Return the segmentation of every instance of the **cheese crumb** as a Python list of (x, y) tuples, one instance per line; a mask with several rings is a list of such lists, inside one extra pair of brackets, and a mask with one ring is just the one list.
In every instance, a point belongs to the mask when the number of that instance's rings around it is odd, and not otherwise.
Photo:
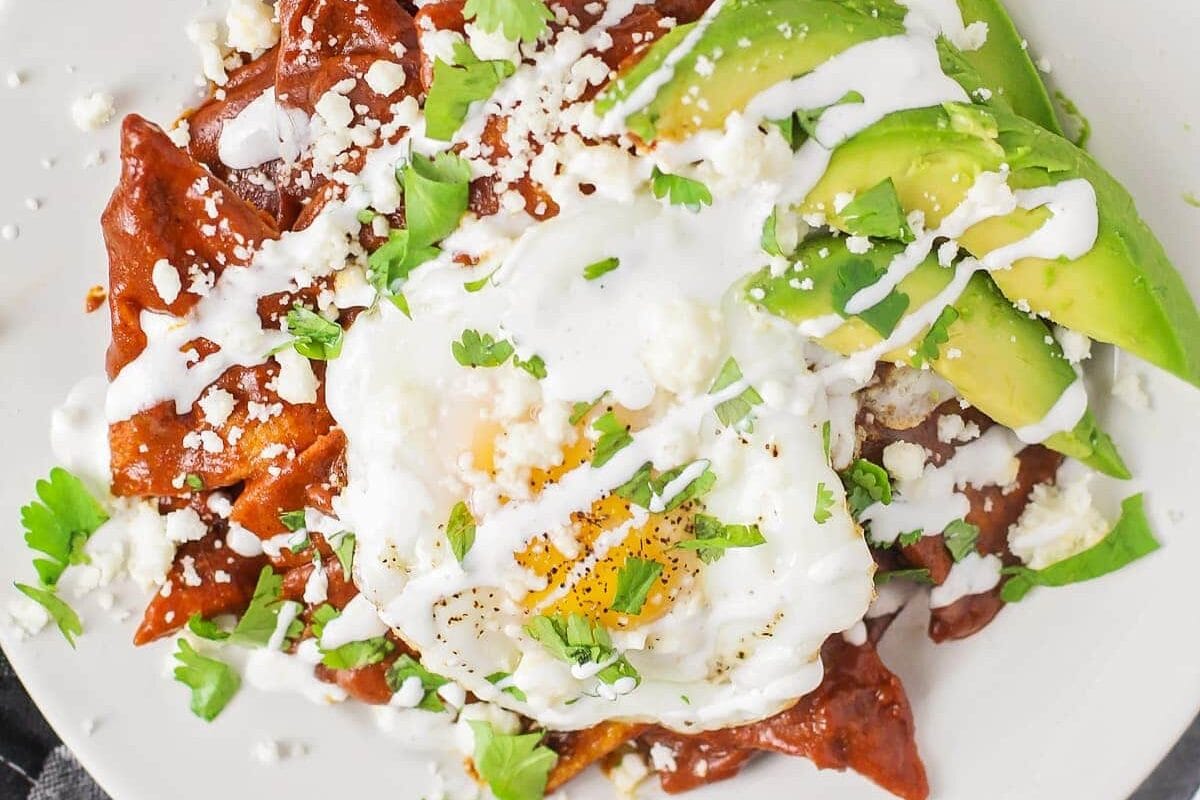
[(113, 96), (107, 92), (99, 91), (77, 98), (71, 105), (71, 115), (75, 125), (82, 131), (91, 131), (99, 129), (109, 122), (115, 114), (115, 102)]
[(20, 639), (35, 635), (45, 628), (50, 621), (50, 616), (42, 606), (34, 601), (22, 595), (9, 602), (6, 609), (7, 615), (15, 628)]
[(198, 402), (206, 422), (216, 428), (223, 426), (235, 408), (236, 401), (233, 395), (224, 389), (216, 388), (210, 388)]
[(310, 404), (316, 402), (318, 382), (308, 359), (289, 347), (275, 354), (275, 358), (280, 367), (276, 383), (276, 390), (279, 398), (291, 404)]
[(901, 441), (897, 441), (887, 446), (883, 452), (883, 458), (884, 466), (892, 476), (901, 481), (908, 481), (915, 480), (921, 477), (924, 471), (926, 456), (924, 448), (917, 444)]
[(1008, 541), (1012, 552), (1031, 568), (1040, 569), (1083, 551), (1095, 544), (1106, 535), (1109, 525), (1094, 507), (1088, 484), (1091, 476), (1085, 473), (1073, 480), (1062, 480), (1061, 472), (1059, 485), (1039, 484), (1033, 488), (1030, 499), (1018, 520), (1008, 531)]
[(255, 0), (231, 0), (225, 19), (227, 28), (226, 43), (229, 48), (257, 57), (277, 43), (280, 37), (280, 28), (274, 17), (274, 10), (271, 4)]
[(168, 306), (178, 298), (182, 287), (180, 278), (177, 269), (166, 259), (159, 259), (152, 267), (152, 282), (159, 297)]
[(168, 513), (165, 517), (165, 527), (167, 538), (176, 543), (182, 543), (200, 540), (207, 534), (207, 527), (193, 508), (184, 508)]
[(677, 765), (674, 752), (672, 748), (659, 742), (655, 742), (650, 749), (649, 754), (653, 768), (659, 772), (675, 772), (677, 769)]
[(196, 48), (200, 57), (202, 74), (206, 78), (219, 86), (225, 85), (228, 80), (224, 61), (226, 53), (219, 44), (221, 40), (219, 26), (216, 22), (196, 20), (186, 26), (186, 35)]
[(1111, 390), (1112, 394), (1133, 410), (1147, 410), (1149, 406), (1149, 398), (1142, 386), (1140, 375), (1134, 372), (1128, 372), (1121, 375), (1114, 383)]
[(389, 96), (404, 86), (407, 80), (407, 76), (403, 67), (397, 63), (381, 59), (372, 63), (365, 76), (365, 80), (370, 89), (377, 94), (383, 96)]

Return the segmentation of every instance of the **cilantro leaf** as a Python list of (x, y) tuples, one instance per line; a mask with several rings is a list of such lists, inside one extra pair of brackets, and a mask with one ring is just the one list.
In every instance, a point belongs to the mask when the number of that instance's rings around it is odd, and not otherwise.
[(352, 576), (352, 572), (356, 549), (356, 535), (347, 531), (339, 534), (336, 541), (333, 545), (334, 552), (339, 562), (344, 576), (348, 579)]
[[(501, 691), (510, 695), (521, 702), (527, 702), (527, 695), (518, 687), (512, 684), (499, 687)], [(498, 685), (511, 679), (511, 673), (503, 672), (496, 672), (486, 676), (486, 680), (494, 685)]]
[(488, 99), (500, 82), (515, 72), (515, 66), (508, 60), (480, 61), (466, 45), (455, 46), (456, 65), (448, 64), (440, 59), (435, 60), (432, 83), (428, 92), (424, 108), (426, 120), (426, 135), (430, 138), (445, 141), (449, 141), (465, 119), (473, 102)]
[(502, 31), (504, 38), (513, 41), (535, 42), (541, 34), (548, 29), (547, 22), (554, 20), (554, 15), (542, 0), (467, 0), (462, 11), (464, 20), (475, 20), (478, 27), (488, 33)]
[(722, 558), (728, 548), (752, 547), (764, 544), (765, 540), (757, 524), (725, 524), (715, 517), (704, 514), (695, 514), (691, 525), (694, 538), (678, 542), (675, 548), (697, 550), (697, 555), (706, 563), (712, 563)]
[(90, 493), (79, 478), (61, 467), (55, 467), (49, 474), (48, 478), (37, 482), (35, 490), (40, 501), (33, 501), (21, 508), (20, 515), (25, 532), (24, 539), (29, 548), (47, 555), (50, 559), (34, 559), (34, 566), (43, 585), (53, 587), (68, 565), (86, 563), (87, 559), (83, 547), (90, 535), (109, 519), (103, 507)]
[(523, 360), (518, 357), (514, 356), (513, 362), (514, 366), (524, 370), (536, 379), (540, 380), (546, 378), (548, 373), (546, 369), (544, 360), (539, 355), (535, 355), (527, 360)]
[(603, 394), (592, 401), (583, 401), (575, 402), (572, 407), (572, 413), (569, 418), (570, 425), (576, 425), (594, 408), (600, 403), (604, 396)]
[(340, 616), (340, 613), (335, 607), (328, 603), (322, 603), (313, 612), (311, 616), (311, 625), (313, 636), (319, 641), (324, 631), (326, 625), (334, 619)]
[(203, 656), (196, 652), (186, 640), (181, 638), (177, 641), (178, 649), (174, 657), (180, 663), (174, 670), (174, 678), (191, 689), (191, 711), (203, 720), (210, 722), (217, 717), (240, 687), (241, 680), (238, 674), (227, 664), (219, 660)]
[(619, 613), (632, 614), (640, 614), (652, 586), (662, 573), (663, 565), (657, 561), (630, 556), (618, 571), (615, 595), (610, 609)]
[(821, 433), (823, 452), (826, 461), (829, 462), (831, 457), (831, 422), (827, 419), (822, 426)]
[(947, 306), (940, 313), (915, 349), (917, 353), (909, 360), (912, 366), (918, 368), (937, 359), (940, 355), (940, 347), (949, 341), (949, 326), (959, 318), (960, 314), (953, 306)]
[[(751, 429), (749, 419), (753, 406), (763, 403), (761, 395), (751, 386), (747, 386), (740, 394), (735, 397), (720, 403), (715, 407), (714, 411), (720, 422), (727, 427), (736, 426), (744, 423), (747, 429)], [(726, 360), (709, 390), (709, 394), (715, 394), (741, 380), (743, 375), (735, 359), (731, 356)]]
[(323, 651), (322, 664), (332, 669), (357, 669), (381, 662), (394, 651), (395, 646), (385, 635), (365, 640), (350, 642), (328, 651)]
[(471, 170), (468, 162), (455, 154), (443, 152), (431, 159), (415, 153), (410, 162), (401, 170), (404, 188), (406, 228), (409, 232), (411, 244), (419, 248), (438, 242), (454, 231), (467, 210)]
[(795, 113), (784, 118), (766, 121), (777, 129), (790, 148), (794, 151), (803, 143), (807, 137), (798, 124)]
[(493, 271), (482, 277), (473, 281), (464, 282), (463, 287), (469, 293), (475, 293), (485, 288), (493, 276), (499, 271), (499, 266)]
[(559, 757), (551, 748), (539, 745), (545, 732), (511, 735), (497, 733), (488, 722), (470, 720), (469, 724), (474, 736), (474, 761), (476, 772), (489, 786), (497, 800), (540, 800), (544, 795), (549, 774)]
[(1003, 586), (1000, 596), (1007, 602), (1018, 602), (1035, 586), (1055, 587), (1090, 580), (1115, 571), (1158, 549), (1160, 545), (1155, 538), (1144, 510), (1142, 494), (1137, 494), (1125, 499), (1122, 504), (1122, 512), (1118, 521), (1105, 537), (1089, 549), (1038, 570), (1022, 566), (1005, 567), (1003, 573), (1010, 576)]
[(623, 677), (631, 677), (640, 682), (640, 676), (623, 655), (618, 655), (605, 628), (591, 622), (583, 614), (573, 613), (566, 617), (559, 615), (542, 615), (532, 618), (524, 629), (527, 634), (545, 647), (550, 654), (562, 661), (578, 665), (610, 663), (596, 675), (604, 683), (611, 684)]
[(846, 470), (840, 476), (847, 491), (847, 502), (852, 516), (856, 519), (868, 507), (877, 502), (887, 505), (892, 502), (892, 489), (889, 476), (885, 469), (865, 459), (858, 459)]
[(42, 606), (47, 612), (71, 647), (75, 648), (75, 637), (80, 635), (84, 632), (81, 621), (71, 606), (61, 599), (52, 588), (48, 589), (35, 587), (20, 583), (14, 583), (15, 588), (27, 597)]
[(816, 138), (816, 129), (820, 119), (827, 110), (839, 105), (855, 103), (863, 103), (865, 98), (858, 91), (850, 91), (835, 103), (825, 106), (812, 109), (805, 109), (796, 111), (793, 116), (798, 127), (809, 137)]
[(845, 230), (850, 234), (898, 240), (905, 243), (913, 241), (915, 237), (909, 225), (892, 179), (889, 177), (855, 198), (843, 208), (840, 214)]
[(909, 297), (905, 294), (894, 290), (878, 304), (855, 315), (851, 315), (846, 312), (846, 305), (858, 291), (874, 284), (883, 276), (883, 270), (877, 270), (871, 262), (864, 258), (848, 258), (838, 266), (834, 285), (831, 290), (834, 309), (844, 317), (857, 316), (884, 337), (890, 336), (909, 305)]
[(681, 176), (662, 172), (657, 166), (653, 168), (651, 179), (651, 189), (655, 197), (659, 199), (666, 197), (671, 205), (680, 205), (694, 212), (699, 211), (702, 205), (711, 205), (713, 201), (712, 195), (707, 187), (701, 182)]
[(764, 222), (760, 240), (762, 249), (768, 254), (774, 256), (783, 256), (784, 254), (777, 237), (778, 207), (773, 207), (771, 212)]
[(612, 256), (593, 263), (585, 267), (583, 271), (583, 277), (587, 280), (592, 281), (616, 269), (620, 266), (620, 259)]
[(192, 614), (189, 618), (187, 624), (188, 629), (195, 635), (201, 638), (212, 641), (223, 641), (230, 638), (231, 633), (222, 629), (215, 621), (205, 618), (198, 612)]
[(834, 503), (834, 496), (831, 490), (827, 488), (824, 482), (818, 482), (816, 486), (816, 494), (813, 520), (819, 524), (823, 524), (832, 517), (832, 510)]
[(378, 292), (383, 294), (392, 293), (397, 306), (408, 316), (407, 303), (398, 292), (403, 282), (414, 268), (438, 256), (441, 250), (428, 244), (418, 244), (407, 229), (391, 229), (388, 234), (388, 241), (375, 250), (368, 258), (368, 274), (370, 282)]
[(202, 491), (205, 487), (204, 481), (199, 474), (190, 473), (185, 476), (185, 483), (192, 491)]
[(912, 568), (905, 569), (877, 571), (874, 576), (874, 582), (877, 587), (896, 579), (902, 579), (932, 586), (933, 581), (928, 568)]
[(265, 565), (261, 571), (251, 601), (229, 637), (231, 642), (251, 646), (265, 646), (269, 641), (276, 628), (279, 613), (283, 603), (282, 596), (283, 577), (274, 572), (270, 565)]
[(445, 527), (445, 532), (452, 551), (459, 563), (463, 561), (475, 541), (476, 523), (465, 502), (460, 500), (453, 507)]
[(914, 545), (921, 541), (924, 537), (924, 531), (921, 529), (914, 530), (899, 534), (897, 540), (902, 547), (906, 547)]
[(956, 519), (948, 524), (943, 531), (944, 542), (955, 562), (959, 562), (969, 554), (975, 550), (980, 531), (979, 527), (960, 519)]
[(388, 687), (394, 692), (398, 692), (407, 680), (414, 677), (419, 680), (424, 691), (424, 695), (417, 708), (433, 712), (445, 711), (445, 705), (437, 693), (437, 689), (451, 682), (446, 678), (429, 671), (408, 654), (402, 654), (388, 669), (385, 676)]
[(453, 342), (451, 348), (453, 356), (460, 365), (470, 367), (497, 367), (503, 365), (514, 352), (513, 345), (506, 340), (495, 340), (491, 334), (481, 334), (472, 328), (463, 331), (460, 341)]
[(344, 331), (341, 326), (297, 302), (288, 313), (286, 319), (287, 330), (294, 336), (292, 344), (296, 351), (307, 358), (317, 360), (330, 360), (340, 355), (343, 343)]
[(280, 522), (289, 532), (295, 532), (305, 528), (306, 524), (305, 513), (304, 509), (298, 509), (294, 510), (282, 512), (278, 516)]
[(643, 508), (650, 509), (654, 498), (659, 497), (663, 503), (661, 511), (670, 512), (692, 499), (701, 496), (710, 490), (716, 481), (716, 475), (711, 470), (706, 461), (704, 471), (672, 496), (666, 498), (664, 495), (668, 486), (682, 475), (692, 464), (682, 465), (662, 473), (657, 477), (652, 477), (653, 470), (651, 462), (645, 462), (628, 481), (614, 489), (613, 493)]
[(609, 411), (593, 422), (592, 428), (600, 434), (595, 446), (591, 462), (593, 467), (601, 467), (610, 460), (619, 451), (632, 443), (633, 439), (627, 427), (619, 422), (613, 412)]

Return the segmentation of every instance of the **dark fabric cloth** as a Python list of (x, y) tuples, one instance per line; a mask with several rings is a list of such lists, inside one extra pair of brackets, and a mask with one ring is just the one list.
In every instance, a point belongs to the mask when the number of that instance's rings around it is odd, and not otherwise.
[(100, 789), (49, 727), (14, 674), (4, 654), (0, 651), (0, 800), (109, 800), (108, 796)]
[[(29, 698), (0, 650), (0, 800), (111, 800), (95, 783), (48, 726)], [(1129, 800), (1193, 800), (1200, 785), (1200, 716), (1159, 767), (1132, 796)]]

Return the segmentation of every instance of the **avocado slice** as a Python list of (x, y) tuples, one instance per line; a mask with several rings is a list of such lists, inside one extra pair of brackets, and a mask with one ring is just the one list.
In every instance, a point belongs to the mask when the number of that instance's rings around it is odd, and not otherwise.
[(984, 45), (977, 50), (963, 52), (962, 56), (978, 73), (986, 87), (999, 95), (1015, 113), (1060, 136), (1064, 134), (1044, 83), (1007, 11), (999, 0), (957, 0), (965, 25), (980, 21), (988, 25), (988, 34)]
[[(681, 140), (697, 130), (720, 128), (731, 111), (740, 110), (764, 88), (803, 75), (839, 53), (867, 40), (904, 33), (903, 24), (890, 14), (871, 16), (853, 7), (855, 3), (821, 0), (733, 0), (710, 19), (679, 26), (652, 46), (642, 59), (595, 99), (595, 111), (602, 116), (639, 89), (698, 26), (708, 23), (696, 42), (677, 60), (667, 82), (658, 88), (653, 99), (624, 120), (629, 130), (646, 142), (657, 139)], [(703, 107), (691, 101), (694, 95), (706, 98)]]
[[(927, 325), (916, 338), (885, 354), (881, 360), (916, 366), (923, 362), (953, 385), (960, 395), (999, 423), (1014, 429), (1040, 421), (1077, 377), (1045, 323), (1018, 311), (997, 289), (986, 273), (975, 273), (952, 307), (958, 316), (940, 326), (940, 336), (930, 336)], [(822, 237), (805, 241), (792, 257), (793, 268), (775, 276), (764, 270), (750, 278), (745, 287), (750, 302), (796, 324), (837, 313), (835, 297), (840, 276), (863, 267), (880, 274), (904, 248), (896, 242), (878, 242), (864, 254), (852, 254), (842, 238)], [(1088, 411), (1073, 430), (1057, 433), (1043, 444), (1114, 477), (1129, 478), (1129, 473), (1109, 438), (1098, 427)], [(955, 270), (941, 266), (931, 255), (900, 283), (896, 291), (907, 298), (907, 315), (933, 299), (951, 280)], [(870, 323), (851, 315), (837, 329), (817, 341), (827, 349), (846, 356), (878, 344), (884, 338)]]
[[(1200, 315), (1187, 289), (1152, 232), (1139, 217), (1131, 197), (1118, 182), (1075, 145), (1023, 118), (999, 108), (946, 104), (942, 107), (896, 112), (838, 146), (823, 177), (806, 198), (801, 210), (825, 213), (828, 225), (845, 231), (847, 222), (833, 212), (835, 196), (843, 192), (863, 192), (891, 177), (905, 212), (921, 209), (928, 227), (933, 227), (961, 202), (979, 174), (1009, 166), (1008, 184), (1013, 190), (1037, 188), (1076, 178), (1086, 179), (1096, 192), (1100, 226), (1093, 250), (1074, 260), (1019, 259), (1011, 268), (992, 272), (994, 281), (1009, 299), (1064, 326), (1126, 349), (1195, 385), (1200, 385)], [(1031, 235), (1051, 216), (1049, 210), (1038, 208), (980, 222), (960, 237), (960, 244), (976, 258)]]

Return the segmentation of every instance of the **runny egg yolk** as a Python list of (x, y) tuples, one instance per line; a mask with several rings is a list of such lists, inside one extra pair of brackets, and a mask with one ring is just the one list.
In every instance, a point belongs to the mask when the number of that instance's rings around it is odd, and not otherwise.
[[(587, 511), (572, 515), (572, 528), (577, 545), (571, 557), (560, 552), (547, 533), (538, 534), (515, 560), (523, 567), (547, 582), (544, 588), (529, 593), (523, 600), (524, 607), (532, 612), (549, 615), (581, 614), (610, 630), (632, 629), (662, 617), (699, 570), (700, 562), (693, 551), (674, 548), (677, 542), (687, 538), (696, 503), (690, 501), (671, 511), (652, 514), (642, 526), (630, 527), (623, 539), (600, 553), (595, 546), (604, 534), (628, 523), (634, 516), (631, 502), (607, 490)], [(656, 562), (663, 568), (649, 590), (639, 614), (612, 611), (611, 607), (617, 594), (620, 571), (628, 559), (635, 557)], [(576, 468), (587, 468), (595, 445), (584, 433), (597, 411), (579, 423), (580, 436), (563, 450), (563, 463), (547, 470), (533, 470), (530, 477), (531, 496), (536, 497), (542, 489)], [(491, 446), (496, 430), (476, 432), (475, 464), (489, 470), (494, 459)]]

